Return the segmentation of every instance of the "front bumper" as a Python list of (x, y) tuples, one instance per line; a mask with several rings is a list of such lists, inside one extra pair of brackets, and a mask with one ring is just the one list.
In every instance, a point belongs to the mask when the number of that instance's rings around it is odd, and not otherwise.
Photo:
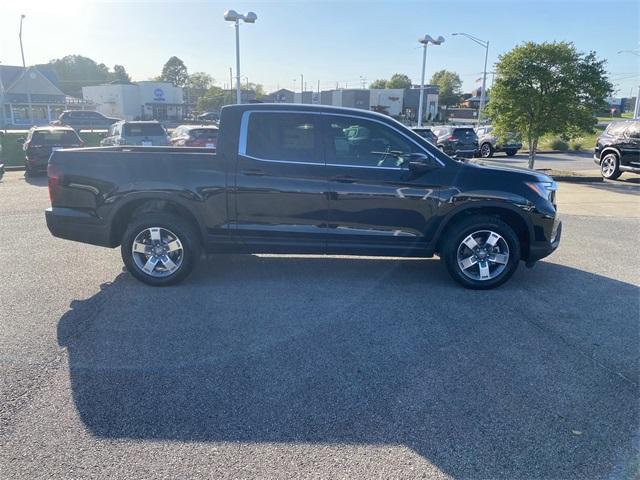
[(111, 240), (111, 229), (98, 218), (89, 214), (74, 209), (54, 207), (46, 208), (45, 215), (47, 226), (51, 234), (56, 237), (100, 246), (111, 247), (115, 246)]
[(561, 239), (562, 231), (562, 223), (560, 220), (556, 219), (554, 223), (550, 238), (548, 241), (536, 241), (531, 243), (529, 247), (529, 255), (527, 261), (528, 265), (548, 256), (558, 248)]

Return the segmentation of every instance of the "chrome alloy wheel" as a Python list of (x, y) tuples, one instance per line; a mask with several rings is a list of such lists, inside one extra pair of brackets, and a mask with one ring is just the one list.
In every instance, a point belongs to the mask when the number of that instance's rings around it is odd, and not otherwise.
[(484, 158), (489, 158), (490, 156), (491, 151), (491, 147), (488, 143), (484, 143), (481, 147), (481, 156)]
[(184, 252), (182, 244), (178, 237), (171, 231), (161, 227), (149, 227), (140, 232), (135, 238), (132, 245), (132, 256), (137, 267), (145, 273), (153, 277), (160, 278), (167, 277), (179, 269), (184, 259)]
[(504, 238), (495, 232), (488, 230), (481, 230), (468, 235), (460, 244), (457, 250), (457, 259), (458, 265), (463, 274), (471, 279), (479, 281), (485, 281), (493, 279), (497, 277), (506, 269), (509, 259), (509, 250), (508, 245)]
[(601, 171), (603, 176), (607, 178), (611, 177), (614, 173), (616, 169), (616, 158), (614, 154), (608, 154), (603, 158), (601, 165)]

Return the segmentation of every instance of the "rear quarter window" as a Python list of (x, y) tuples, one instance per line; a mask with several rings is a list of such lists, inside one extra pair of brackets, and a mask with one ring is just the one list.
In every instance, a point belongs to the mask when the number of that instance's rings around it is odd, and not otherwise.
[(246, 154), (260, 159), (320, 163), (320, 142), (315, 120), (312, 115), (284, 113), (263, 113), (257, 112), (251, 114), (248, 125)]

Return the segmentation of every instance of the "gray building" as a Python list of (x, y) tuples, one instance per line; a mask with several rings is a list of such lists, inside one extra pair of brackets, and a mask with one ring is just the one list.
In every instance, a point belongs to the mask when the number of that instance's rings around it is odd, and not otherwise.
[(53, 71), (44, 67), (29, 67), (25, 68), (18, 66), (0, 65), (0, 128), (7, 127), (28, 127), (32, 125), (42, 125), (56, 119), (65, 108), (66, 95), (57, 87), (57, 79)]

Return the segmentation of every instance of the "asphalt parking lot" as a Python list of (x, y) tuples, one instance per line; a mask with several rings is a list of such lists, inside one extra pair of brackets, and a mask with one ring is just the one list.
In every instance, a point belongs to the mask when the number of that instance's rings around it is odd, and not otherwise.
[(640, 235), (640, 185), (630, 176), (599, 184), (560, 184), (558, 199), (565, 226), (560, 250), (528, 271), (522, 265), (511, 281), (496, 291), (466, 291), (452, 282), (438, 260), (280, 256), (212, 256), (181, 286), (159, 289), (142, 286), (123, 272), (119, 252), (51, 238), (42, 217), (49, 200), (44, 179), (26, 181), (20, 172), (8, 172), (0, 183), (0, 262), (4, 266), (0, 286), (0, 479), (66, 478), (371, 478), (632, 479), (639, 474), (640, 259), (637, 246)]

